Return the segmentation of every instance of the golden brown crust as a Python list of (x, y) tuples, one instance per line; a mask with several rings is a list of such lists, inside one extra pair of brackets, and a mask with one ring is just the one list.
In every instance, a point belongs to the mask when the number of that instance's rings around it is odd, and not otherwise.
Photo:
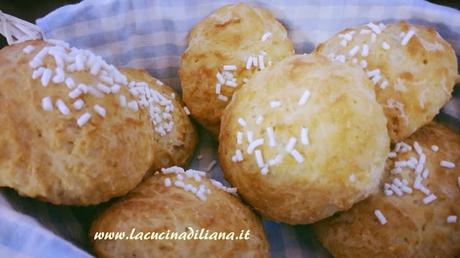
[[(219, 160), (227, 180), (238, 189), (239, 193), (246, 201), (263, 215), (271, 219), (293, 224), (313, 223), (338, 211), (350, 208), (352, 204), (366, 197), (372, 192), (376, 190), (383, 171), (384, 163), (389, 147), (389, 141), (386, 128), (386, 122), (381, 106), (376, 102), (374, 92), (370, 83), (361, 69), (332, 62), (320, 55), (297, 55), (288, 58), (255, 75), (248, 85), (237, 91), (230, 103), (224, 111), (219, 140)], [(254, 155), (247, 153), (248, 145), (245, 134), (249, 131), (253, 131), (253, 140), (263, 138), (265, 143), (259, 147), (265, 163), (279, 155), (284, 157), (280, 164), (269, 167), (267, 175), (263, 176)], [(304, 160), (300, 165), (285, 149), (291, 137), (297, 138), (295, 149), (303, 156)], [(309, 145), (301, 144), (301, 127), (309, 129)], [(269, 146), (268, 127), (272, 127), (275, 134), (276, 146)], [(298, 101), (307, 89), (311, 94), (305, 106), (299, 106)], [(237, 149), (243, 152), (244, 161), (236, 162), (232, 161)], [(244, 133), (244, 139), (240, 145), (236, 141), (238, 132)], [(270, 101), (281, 101), (281, 107), (271, 108)], [(238, 121), (240, 117), (248, 123), (246, 127), (241, 126)], [(258, 125), (256, 121), (260, 115), (264, 120)]]
[[(264, 59), (266, 67), (270, 61), (274, 63), (294, 53), (293, 47), (282, 24), (278, 22), (268, 10), (253, 7), (242, 3), (223, 6), (194, 26), (188, 37), (188, 47), (182, 55), (179, 75), (182, 85), (184, 101), (190, 109), (194, 118), (207, 129), (216, 136), (218, 136), (221, 114), (227, 103), (218, 99), (215, 88), (217, 82), (216, 73), (222, 70), (223, 65), (236, 65), (237, 69), (234, 73), (239, 88), (244, 83), (243, 78), (249, 79), (258, 70), (254, 68), (250, 70), (245, 69), (248, 56), (258, 56), (263, 51), (267, 52)], [(222, 86), (222, 94), (230, 99), (235, 89), (227, 86)], [(262, 43), (261, 37), (267, 32), (271, 32), (271, 37)]]
[[(346, 56), (347, 62), (352, 63), (354, 58), (358, 64), (362, 59), (367, 61), (366, 73), (379, 68), (382, 79), (375, 86), (378, 102), (383, 105), (388, 122), (388, 128), (392, 142), (396, 142), (409, 136), (422, 126), (430, 122), (446, 102), (450, 99), (457, 75), (457, 62), (454, 50), (447, 41), (441, 38), (435, 29), (413, 24), (402, 21), (397, 23), (387, 25), (383, 32), (377, 35), (374, 43), (371, 39), (371, 34), (362, 34), (361, 30), (371, 30), (366, 26), (362, 26), (352, 29), (345, 29), (317, 47), (316, 52), (327, 56), (331, 54)], [(344, 48), (340, 43), (344, 40), (341, 35), (355, 31), (353, 38)], [(401, 33), (406, 33), (411, 30), (416, 33), (403, 47)], [(353, 58), (349, 56), (350, 50), (356, 46), (361, 46), (358, 52)], [(368, 57), (363, 57), (361, 53), (365, 43), (368, 47)], [(380, 86), (386, 79), (388, 86), (383, 89)], [(390, 49), (383, 49), (384, 42), (388, 44)]]
[[(428, 177), (424, 183), (429, 190), (437, 196), (437, 200), (427, 205), (423, 204), (422, 199), (426, 196), (418, 190), (401, 197), (393, 196), (388, 197), (381, 191), (355, 206), (348, 211), (339, 214), (315, 224), (315, 232), (322, 244), (336, 257), (415, 257), (419, 258), (428, 257), (454, 257), (460, 255), (460, 223), (448, 224), (446, 220), (449, 215), (460, 215), (460, 207), (458, 203), (460, 196), (460, 189), (456, 179), (460, 176), (460, 136), (440, 124), (430, 123), (419, 130), (404, 142), (412, 145), (416, 141), (420, 144), (426, 156), (426, 167), (430, 172)], [(412, 186), (414, 179), (414, 170), (404, 169), (399, 177), (406, 178)], [(394, 160), (388, 159), (386, 173), (383, 182), (388, 182), (395, 178), (389, 171), (393, 164)], [(374, 215), (376, 208), (382, 211), (388, 223), (382, 226)], [(451, 170), (440, 166), (441, 160), (448, 160), (456, 163), (456, 167)], [(412, 156), (416, 157), (417, 153), (413, 150), (400, 156), (396, 160), (404, 160)], [(439, 146), (439, 152), (433, 152), (430, 148), (433, 144)]]
[[(32, 71), (28, 64), (32, 57), (47, 44), (42, 41), (28, 41), (0, 49), (0, 125), (0, 186), (15, 188), (21, 195), (45, 200), (55, 204), (83, 205), (96, 204), (117, 196), (124, 195), (138, 184), (152, 163), (153, 155), (153, 135), (147, 113), (143, 111), (135, 112), (119, 107), (117, 96), (109, 95), (103, 98), (97, 98), (91, 95), (81, 97), (85, 102), (85, 108), (79, 111), (72, 108), (67, 87), (63, 84), (50, 83), (46, 88), (41, 85), (40, 78), (32, 80)], [(63, 100), (71, 110), (70, 115), (63, 115), (55, 108), (49, 112), (45, 112), (42, 107), (42, 98), (50, 96), (55, 101), (59, 98)], [(94, 113), (90, 121), (81, 128), (77, 124), (76, 120), (86, 111), (90, 112), (95, 103), (105, 107), (107, 115), (103, 118)], [(75, 81), (83, 80), (89, 83), (95, 79), (87, 72), (80, 72), (73, 74)], [(30, 55), (21, 52), (28, 44), (36, 48)], [(48, 56), (44, 61), (46, 66), (54, 68), (54, 60)], [(121, 92), (128, 94), (126, 89), (122, 87)]]
[(173, 102), (174, 110), (170, 113), (173, 117), (174, 127), (168, 134), (162, 136), (155, 132), (153, 149), (154, 153), (154, 162), (151, 171), (158, 171), (162, 168), (170, 167), (174, 165), (185, 167), (191, 159), (198, 140), (197, 132), (189, 117), (183, 109), (184, 105), (178, 94), (170, 87), (161, 83), (156, 79), (143, 70), (125, 68), (120, 70), (132, 80), (141, 81), (148, 83), (150, 87), (154, 89)]
[[(98, 257), (231, 257), (269, 257), (269, 248), (260, 219), (236, 197), (213, 186), (206, 178), (201, 179), (211, 191), (207, 196), (207, 201), (202, 201), (193, 194), (175, 186), (166, 187), (164, 183), (165, 178), (171, 178), (170, 175), (157, 174), (147, 179), (128, 195), (105, 211), (93, 222), (90, 232), (90, 238), (95, 251)], [(124, 232), (128, 235), (134, 227), (137, 232), (163, 232), (172, 231), (183, 232), (188, 226), (196, 230), (203, 228), (212, 232), (235, 232), (236, 237), (243, 230), (250, 230), (250, 240), (141, 240), (93, 240), (95, 232)]]

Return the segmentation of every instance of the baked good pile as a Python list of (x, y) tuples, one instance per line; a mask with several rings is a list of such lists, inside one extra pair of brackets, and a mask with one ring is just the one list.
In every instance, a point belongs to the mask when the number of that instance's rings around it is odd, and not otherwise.
[[(260, 217), (288, 224), (313, 224), (317, 238), (334, 257), (454, 257), (460, 255), (460, 204), (460, 134), (434, 121), (435, 117), (451, 97), (455, 84), (459, 79), (456, 55), (451, 46), (434, 29), (402, 21), (386, 24), (374, 22), (341, 31), (316, 47), (311, 54), (295, 53), (286, 29), (268, 10), (246, 4), (224, 5), (195, 25), (188, 35), (186, 49), (181, 57), (179, 73), (184, 100), (171, 88), (141, 70), (114, 67), (90, 51), (76, 48), (58, 40), (33, 40), (12, 45), (0, 50), (0, 186), (14, 188), (20, 195), (40, 199), (54, 204), (86, 206), (112, 201), (94, 220), (89, 235), (95, 255), (104, 257), (270, 257), (269, 246)], [(238, 232), (250, 229), (250, 239), (208, 241), (194, 240), (137, 241), (133, 240), (97, 240), (92, 237), (99, 232), (130, 232), (133, 228), (146, 232), (178, 231), (203, 228), (217, 232)], [(199, 139), (192, 118), (217, 138), (219, 162), (230, 188), (210, 178), (206, 172), (186, 169)]]

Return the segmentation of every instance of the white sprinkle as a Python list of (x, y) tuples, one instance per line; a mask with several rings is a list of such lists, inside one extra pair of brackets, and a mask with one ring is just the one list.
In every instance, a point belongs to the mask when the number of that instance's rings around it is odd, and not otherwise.
[(388, 157), (389, 158), (395, 158), (397, 155), (397, 153), (395, 152), (389, 152)]
[(42, 107), (44, 111), (52, 111), (53, 107), (52, 102), (50, 97), (44, 97), (42, 100)]
[(380, 76), (382, 75), (379, 74), (375, 75), (373, 78), (372, 76), (372, 81), (374, 85), (378, 83), (382, 77)]
[(413, 146), (418, 155), (420, 155), (424, 152), (423, 151), (421, 147), (417, 141), (416, 140), (413, 144)]
[(256, 151), (255, 149), (255, 156), (257, 164), (259, 168), (263, 168), (264, 166), (264, 162), (263, 158), (262, 153), (258, 148)]
[(41, 82), (42, 86), (46, 87), (50, 81), (52, 76), (52, 70), (48, 69), (45, 69), (41, 78)]
[(303, 145), (307, 145), (309, 144), (308, 133), (308, 128), (304, 128), (304, 126), (301, 130), (301, 141)]
[(60, 99), (59, 99), (56, 101), (56, 105), (60, 112), (64, 115), (69, 115), (70, 113), (70, 112), (68, 108), (64, 102)]
[(75, 87), (75, 83), (73, 79), (71, 77), (67, 77), (65, 81), (65, 83), (67, 87), (67, 88), (72, 89)]
[(126, 97), (124, 95), (120, 95), (119, 98), (119, 103), (121, 107), (125, 107), (127, 104)]
[(358, 52), (360, 48), (359, 46), (357, 46), (353, 47), (349, 52), (348, 55), (351, 57), (355, 56)]
[(258, 58), (259, 67), (261, 70), (265, 69), (264, 58), (264, 56), (263, 55), (259, 55)]
[(298, 102), (298, 105), (301, 106), (305, 105), (311, 94), (309, 90), (305, 90)]
[(167, 187), (170, 187), (172, 185), (171, 180), (170, 178), (166, 178), (164, 181), (164, 185)]
[(276, 141), (274, 135), (273, 128), (271, 127), (267, 127), (266, 130), (269, 141), (269, 146), (276, 146)]
[(423, 203), (426, 204), (428, 204), (436, 200), (438, 198), (433, 194), (431, 194), (429, 195), (423, 199)]
[(35, 48), (33, 46), (29, 45), (25, 47), (22, 51), (22, 52), (26, 54), (30, 54)]
[(269, 170), (268, 171), (268, 166), (265, 165), (261, 170), (262, 175), (264, 175), (264, 176), (268, 174)]
[(33, 80), (37, 79), (37, 78), (42, 76), (45, 70), (45, 68), (43, 67), (42, 67), (38, 68), (39, 69), (33, 71), (32, 75), (32, 79), (35, 79)]
[(429, 175), (429, 171), (426, 167), (423, 171), (422, 176), (425, 180)]
[(362, 60), (360, 61), (360, 65), (362, 68), (366, 68), (367, 66), (367, 61), (366, 60)]
[(422, 153), (421, 152), (420, 157), (415, 170), (416, 174), (421, 174), (423, 170), (424, 164), (426, 160), (426, 156)]
[(281, 163), (283, 158), (284, 157), (280, 154), (279, 153), (276, 157), (275, 155), (275, 158), (269, 160), (268, 163), (269, 166), (274, 166)]
[(226, 85), (233, 88), (237, 87), (238, 85), (235, 81), (231, 80), (226, 80), (225, 85)]
[(452, 162), (444, 160), (443, 159), (440, 163), (441, 166), (447, 168), (452, 169), (450, 168), (455, 168), (455, 164)]
[(403, 195), (403, 193), (398, 187), (393, 184), (390, 184), (390, 188), (396, 195), (401, 196)]
[(457, 216), (455, 215), (452, 215), (448, 216), (446, 220), (448, 224), (449, 223), (453, 223), (452, 224), (457, 222)]
[(348, 41), (352, 40), (352, 35), (354, 35), (350, 33), (346, 33), (344, 34), (340, 34), (338, 35), (339, 37), (344, 39)]
[(276, 108), (281, 106), (283, 104), (279, 101), (270, 101), (270, 107), (272, 108)]
[(80, 99), (78, 99), (73, 103), (73, 107), (77, 110), (81, 110), (79, 109), (83, 108), (84, 104), (84, 101)]
[(363, 57), (367, 57), (369, 52), (369, 49), (367, 44), (364, 44), (362, 49), (361, 54)]
[(137, 102), (133, 100), (134, 101), (130, 101), (127, 105), (129, 109), (130, 108), (132, 111), (137, 112), (138, 110), (138, 106)]
[(228, 97), (223, 95), (218, 95), (218, 99), (224, 102), (227, 102), (228, 101)]
[(343, 55), (338, 55), (335, 59), (340, 62), (343, 63), (345, 63), (346, 59), (347, 58)]
[(367, 25), (374, 33), (379, 34), (381, 33), (381, 28), (377, 25), (371, 22), (372, 23), (368, 23)]
[(409, 194), (413, 192), (413, 190), (409, 187), (405, 185), (401, 185), (403, 186), (400, 186), (400, 188), (403, 192), (408, 193), (409, 193)]
[(384, 225), (388, 222), (387, 221), (385, 217), (381, 211), (377, 209), (377, 210), (374, 211), (374, 213), (377, 218), (382, 225)]
[(401, 42), (401, 45), (407, 45), (407, 44), (415, 33), (412, 29), (408, 31), (405, 35)]
[(237, 67), (234, 65), (224, 65), (223, 68), (224, 71), (233, 71), (237, 70)]
[(255, 140), (250, 143), (247, 149), (247, 153), (250, 154), (252, 154), (255, 149), (261, 145), (265, 144), (264, 143), (264, 139), (260, 138)]
[(95, 106), (94, 104), (94, 109), (101, 117), (105, 117), (106, 113), (106, 110), (101, 106), (96, 104)]
[(303, 162), (304, 160), (303, 156), (296, 150), (295, 149), (293, 150), (289, 153), (293, 156), (297, 163), (299, 163), (299, 164)]
[(236, 135), (237, 140), (237, 144), (239, 145), (242, 144), (243, 140), (243, 133), (239, 131), (238, 131)]
[(433, 145), (432, 144), (431, 149), (433, 152), (438, 152), (439, 151), (439, 147), (437, 145)]
[(382, 43), (382, 48), (386, 50), (390, 49), (390, 45), (385, 41), (383, 42)]
[(251, 131), (247, 131), (246, 134), (248, 142), (251, 143), (253, 140), (253, 132)]
[(87, 86), (86, 88), (87, 92), (95, 97), (100, 98), (104, 97), (103, 96), (103, 94), (95, 88), (91, 86)]
[(90, 74), (94, 75), (95, 77), (98, 74), (101, 68), (101, 61), (99, 57), (98, 59), (93, 62), (91, 67), (90, 70)]
[(220, 84), (224, 84), (225, 83), (225, 79), (221, 73), (219, 71), (216, 75), (217, 78)]
[(253, 60), (252, 56), (249, 56), (246, 63), (246, 68), (247, 70), (251, 69), (251, 68), (253, 64)]
[(84, 63), (84, 56), (80, 55), (77, 55), (75, 58), (75, 69), (78, 71), (80, 71), (84, 69), (85, 68)]
[(291, 137), (288, 142), (288, 144), (287, 144), (285, 149), (287, 152), (291, 152), (293, 150), (297, 140), (296, 139), (295, 137)]
[(186, 115), (190, 115), (191, 113), (187, 106), (184, 106), (183, 109), (186, 114)]
[(74, 99), (78, 97), (82, 94), (82, 91), (79, 89), (77, 88), (69, 92), (68, 96), (72, 99)]
[(232, 161), (235, 162), (239, 162), (243, 160), (243, 155), (240, 149), (236, 149), (234, 156), (232, 156)]
[(380, 87), (382, 90), (386, 88), (388, 86), (388, 82), (389, 81), (385, 80), (380, 84)]
[(373, 31), (366, 29), (362, 29), (360, 32), (360, 34), (364, 35), (369, 34)]
[(263, 122), (264, 119), (262, 115), (261, 117), (260, 114), (256, 119), (256, 124), (259, 125)]
[(114, 83), (113, 78), (108, 76), (102, 75), (98, 77), (100, 78), (99, 79), (104, 83), (108, 85), (112, 85)]
[(264, 42), (272, 36), (272, 33), (268, 32), (265, 32), (261, 38), (261, 41)]
[(215, 87), (215, 91), (216, 95), (220, 95), (221, 91), (221, 84), (220, 83), (216, 83)]
[(392, 196), (393, 195), (393, 191), (388, 189), (385, 189), (384, 192), (385, 195), (388, 196)]
[(399, 178), (394, 178), (393, 183), (395, 186), (400, 187), (403, 185), (403, 184)]
[(88, 122), (91, 117), (91, 114), (87, 112), (85, 113), (81, 116), (78, 118), (77, 123), (79, 127), (81, 127)]
[(119, 84), (115, 84), (111, 87), (110, 88), (110, 92), (113, 93), (114, 93), (114, 94), (119, 92), (121, 88)]
[(340, 45), (344, 47), (346, 47), (348, 42), (348, 41), (344, 39), (340, 41)]
[(215, 160), (211, 161), (211, 163), (207, 166), (206, 171), (206, 172), (210, 172), (214, 167), (217, 163), (217, 162), (218, 161)]
[(380, 71), (379, 69), (375, 69), (371, 71), (370, 71), (367, 73), (368, 77), (374, 77), (378, 75), (380, 75)]
[(247, 126), (247, 122), (242, 118), (238, 118), (238, 122), (242, 127), (246, 127)]
[(102, 92), (106, 94), (112, 93), (111, 92), (111, 88), (101, 83), (98, 83), (96, 86), (97, 89)]

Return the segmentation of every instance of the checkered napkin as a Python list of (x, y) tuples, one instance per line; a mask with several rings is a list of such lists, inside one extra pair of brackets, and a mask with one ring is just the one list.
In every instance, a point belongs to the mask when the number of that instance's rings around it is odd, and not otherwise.
[[(37, 21), (37, 25), (42, 28), (46, 37), (60, 39), (70, 42), (73, 46), (90, 49), (116, 66), (145, 68), (153, 75), (180, 91), (180, 84), (177, 73), (180, 56), (186, 46), (185, 38), (193, 25), (219, 7), (232, 1), (216, 0), (201, 1), (197, 0), (87, 0), (78, 4), (66, 6), (58, 9)], [(314, 46), (346, 27), (351, 27), (372, 21), (382, 21), (386, 23), (401, 19), (405, 19), (415, 23), (434, 26), (444, 38), (450, 42), (456, 51), (460, 55), (460, 11), (416, 0), (395, 0), (391, 1), (371, 0), (362, 1), (354, 0), (310, 0), (273, 0), (271, 1), (248, 1), (254, 5), (268, 8), (287, 27), (297, 53), (307, 53), (313, 50)], [(1, 190), (0, 195), (0, 257), (89, 257), (86, 232), (88, 223), (84, 221), (84, 212), (67, 207), (59, 207), (20, 197), (13, 190)], [(327, 257), (327, 254), (314, 239), (310, 226), (291, 226), (269, 221), (264, 222), (273, 257)], [(200, 160), (194, 159), (190, 167), (204, 170), (212, 161), (217, 159), (216, 152), (217, 143), (204, 130), (200, 130), (200, 143), (195, 155), (201, 154), (204, 158)], [(437, 119), (460, 132), (460, 89), (455, 89), (453, 98), (443, 109)], [(223, 179), (219, 166), (213, 169), (213, 176), (218, 179)]]

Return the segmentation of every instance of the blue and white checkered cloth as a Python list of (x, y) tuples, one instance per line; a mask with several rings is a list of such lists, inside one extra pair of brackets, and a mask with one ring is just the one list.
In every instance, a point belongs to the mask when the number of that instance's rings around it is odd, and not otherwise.
[[(90, 49), (116, 66), (146, 68), (151, 74), (179, 90), (180, 86), (177, 73), (180, 56), (186, 46), (185, 38), (193, 25), (219, 7), (230, 2), (223, 0), (206, 1), (192, 0), (86, 0), (80, 3), (59, 8), (37, 22), (47, 37), (65, 40), (77, 47)], [(319, 43), (346, 27), (351, 27), (372, 21), (382, 21), (386, 23), (401, 19), (405, 19), (415, 23), (434, 26), (444, 38), (450, 42), (458, 54), (460, 54), (460, 11), (418, 0), (394, 0), (390, 1), (372, 0), (310, 0), (273, 0), (271, 1), (249, 1), (250, 3), (267, 8), (287, 27), (297, 53), (308, 53)], [(13, 190), (2, 190), (0, 194), (0, 257), (89, 257), (86, 232), (88, 223), (84, 220), (86, 210), (67, 207), (59, 207), (20, 197)], [(266, 232), (271, 245), (272, 257), (327, 257), (327, 254), (314, 239), (310, 226), (292, 226), (265, 221)], [(200, 169), (206, 168), (211, 161), (217, 159), (216, 152), (217, 144), (205, 131), (201, 130), (199, 148), (196, 153), (205, 156), (200, 161), (194, 159), (190, 167)], [(443, 109), (437, 119), (460, 132), (460, 89), (456, 88), (452, 99)], [(221, 171), (218, 166), (214, 170), (214, 177), (222, 179)]]

